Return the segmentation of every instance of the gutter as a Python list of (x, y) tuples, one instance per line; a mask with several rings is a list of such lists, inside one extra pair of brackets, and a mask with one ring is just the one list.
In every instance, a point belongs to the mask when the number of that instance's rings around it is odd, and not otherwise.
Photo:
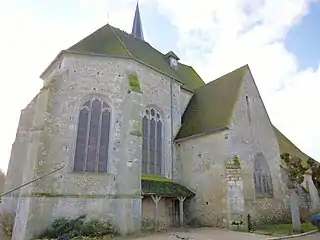
[(179, 143), (184, 141), (187, 140), (195, 138), (208, 134), (214, 133), (220, 131), (228, 130), (231, 128), (228, 126), (223, 126), (225, 127), (220, 127), (212, 129), (208, 131), (203, 132), (189, 136), (180, 138), (174, 140), (175, 143)]

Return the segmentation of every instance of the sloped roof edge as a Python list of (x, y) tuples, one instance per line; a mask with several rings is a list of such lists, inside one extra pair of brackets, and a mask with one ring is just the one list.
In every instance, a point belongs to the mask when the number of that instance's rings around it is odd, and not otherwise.
[(224, 128), (229, 126), (233, 111), (234, 106), (238, 98), (238, 94), (245, 74), (248, 70), (248, 64), (238, 68), (196, 89), (182, 117), (182, 125), (176, 137), (176, 140), (180, 139), (184, 139), (191, 136), (206, 133), (216, 129)]

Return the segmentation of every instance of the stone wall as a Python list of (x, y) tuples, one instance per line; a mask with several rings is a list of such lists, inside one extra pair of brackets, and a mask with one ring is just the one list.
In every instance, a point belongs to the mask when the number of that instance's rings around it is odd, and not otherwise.
[[(20, 186), (24, 183), (23, 180), (23, 171), (29, 166), (26, 166), (27, 162), (28, 149), (30, 141), (32, 140), (32, 128), (34, 120), (36, 104), (37, 104), (38, 94), (21, 112), (15, 140), (12, 146), (10, 158), (5, 181), (4, 191), (7, 192), (15, 188)], [(18, 200), (19, 195), (21, 190), (19, 189), (4, 197), (3, 198), (3, 209), (8, 212), (15, 213), (17, 208)]]
[(247, 215), (245, 209), (245, 202), (243, 192), (243, 184), (241, 167), (236, 165), (234, 163), (230, 166), (226, 165), (226, 169), (227, 189), (228, 214), (229, 222), (229, 228), (236, 230), (247, 230)]
[[(162, 230), (170, 228), (173, 224), (172, 215), (173, 203), (172, 199), (165, 198), (161, 198), (158, 204), (158, 230)], [(155, 204), (152, 199), (151, 197), (144, 197), (142, 201), (142, 215), (141, 219), (142, 223), (142, 230), (154, 230), (156, 222), (155, 219)]]
[(177, 155), (177, 163), (176, 167), (178, 172), (180, 183), (194, 191), (197, 195), (186, 202), (186, 213), (188, 216), (187, 223), (195, 225), (225, 227), (227, 226), (228, 213), (227, 192), (225, 170), (224, 162), (232, 159), (230, 152), (228, 141), (228, 130), (193, 138), (176, 143)]
[[(56, 173), (23, 189), (21, 195), (17, 209), (18, 214), (15, 226), (15, 239), (20, 240), (25, 236), (29, 238), (41, 232), (56, 218), (65, 216), (74, 217), (85, 213), (90, 218), (107, 219), (114, 222), (120, 232), (125, 233), (140, 231), (141, 207), (140, 187), (141, 155), (141, 120), (144, 109), (150, 106), (157, 108), (162, 115), (164, 122), (164, 144), (163, 148), (165, 176), (171, 178), (174, 171), (172, 167), (172, 157), (171, 136), (176, 134), (180, 126), (181, 115), (180, 86), (177, 82), (132, 60), (127, 59), (80, 55), (64, 54), (57, 64), (53, 64), (49, 74), (45, 74), (44, 87), (37, 98), (35, 117), (27, 150), (24, 172), (19, 175), (23, 178), (18, 182), (24, 182), (47, 173), (60, 166), (64, 166), (63, 170)], [(111, 107), (111, 127), (109, 147), (108, 173), (102, 174), (81, 174), (72, 172), (75, 147), (79, 109), (84, 100), (92, 96), (99, 96), (109, 103)], [(131, 91), (127, 77), (130, 72), (137, 74), (142, 93)], [(19, 158), (13, 157), (9, 165), (18, 165)], [(17, 154), (17, 150), (13, 147), (13, 155)], [(21, 124), (26, 124), (28, 120), (23, 120)]]
[(190, 100), (193, 94), (193, 93), (190, 92), (186, 90), (182, 89), (181, 88), (180, 97), (180, 110), (181, 116), (182, 116), (187, 107)]
[(304, 176), (304, 182), (302, 183), (302, 187), (303, 185), (304, 189), (306, 189), (309, 194), (310, 200), (310, 209), (312, 210), (316, 209), (320, 209), (320, 197), (319, 192), (316, 188), (313, 182), (312, 177), (310, 173), (306, 173)]
[[(234, 111), (231, 120), (230, 129), (230, 151), (239, 157), (241, 165), (244, 188), (245, 203), (246, 213), (251, 215), (254, 221), (258, 222), (263, 221), (271, 221), (271, 218), (281, 219), (285, 216), (286, 212), (283, 201), (284, 197), (284, 185), (281, 178), (280, 165), (280, 155), (277, 140), (271, 123), (258, 90), (252, 77), (249, 70), (245, 75), (238, 94), (238, 99), (234, 107)], [(271, 172), (273, 187), (273, 197), (258, 197), (255, 195), (253, 179), (253, 168), (254, 158), (257, 153), (262, 154), (268, 163)]]

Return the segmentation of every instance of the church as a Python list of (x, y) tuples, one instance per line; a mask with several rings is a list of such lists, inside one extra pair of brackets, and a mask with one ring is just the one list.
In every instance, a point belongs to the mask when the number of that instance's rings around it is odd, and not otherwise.
[(131, 34), (107, 24), (67, 49), (60, 52), (41, 75), (43, 87), (31, 102), (22, 110), (15, 140), (12, 147), (5, 188), (7, 191), (46, 174), (51, 174), (20, 189), (3, 198), (6, 210), (16, 213), (12, 240), (30, 239), (42, 233), (55, 219), (63, 217), (74, 218), (85, 214), (87, 218), (111, 222), (121, 234), (139, 233), (143, 229), (164, 229), (180, 225), (210, 226), (237, 229), (247, 229), (248, 215), (255, 224), (283, 219), (288, 215), (286, 188), (282, 175), (280, 154), (284, 151), (300, 151), (272, 125), (248, 65), (243, 66), (206, 84), (192, 67), (184, 64), (172, 50), (164, 54), (151, 46), (144, 37), (139, 8), (137, 4)]

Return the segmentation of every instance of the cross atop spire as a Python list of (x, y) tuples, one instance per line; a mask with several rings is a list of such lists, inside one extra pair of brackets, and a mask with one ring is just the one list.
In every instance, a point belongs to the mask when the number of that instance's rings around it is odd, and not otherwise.
[(144, 40), (142, 25), (141, 19), (140, 15), (139, 6), (138, 2), (137, 2), (135, 14), (134, 19), (132, 30), (132, 32), (131, 34), (136, 38), (140, 38), (138, 39)]

